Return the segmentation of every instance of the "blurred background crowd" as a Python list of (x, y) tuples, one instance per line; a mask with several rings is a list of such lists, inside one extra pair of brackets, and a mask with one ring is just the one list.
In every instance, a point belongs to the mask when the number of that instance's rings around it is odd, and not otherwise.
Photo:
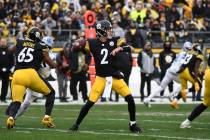
[[(96, 14), (96, 20), (107, 19), (111, 21), (114, 25), (114, 30), (118, 30), (117, 34), (121, 36), (125, 36), (127, 39), (132, 39), (132, 42), (142, 41), (146, 39), (151, 39), (155, 42), (162, 43), (165, 39), (167, 35), (174, 43), (183, 43), (184, 40), (195, 40), (198, 38), (202, 38), (206, 42), (210, 42), (208, 37), (210, 29), (210, 0), (29, 0), (0, 0), (0, 25), (1, 37), (10, 39), (15, 36), (21, 37), (28, 26), (34, 25), (43, 29), (46, 35), (52, 35), (57, 43), (57, 47), (61, 47), (66, 40), (70, 39), (75, 32), (71, 31), (82, 30), (86, 29), (84, 18), (86, 12), (90, 10)], [(143, 43), (136, 43), (133, 47), (141, 48)]]
[[(149, 95), (151, 91), (151, 81), (154, 77), (154, 73), (158, 73), (157, 66), (161, 72), (158, 76), (161, 80), (164, 76), (166, 70), (174, 60), (175, 54), (172, 50), (172, 46), (180, 48), (185, 41), (198, 42), (202, 45), (210, 43), (210, 0), (0, 0), (0, 58), (0, 77), (2, 80), (2, 88), (0, 100), (4, 102), (6, 99), (7, 88), (9, 83), (9, 76), (10, 70), (14, 63), (10, 55), (4, 49), (14, 43), (16, 38), (23, 37), (29, 26), (36, 26), (42, 29), (45, 36), (52, 36), (55, 42), (54, 47), (63, 48), (57, 55), (55, 59), (59, 65), (56, 70), (58, 85), (59, 98), (61, 102), (67, 102), (67, 83), (70, 79), (70, 92), (74, 101), (78, 101), (77, 85), (81, 91), (83, 101), (87, 101), (87, 88), (86, 81), (94, 75), (94, 63), (90, 56), (79, 52), (75, 53), (71, 53), (71, 47), (77, 39), (95, 38), (92, 21), (107, 19), (112, 22), (114, 35), (115, 36), (125, 37), (127, 43), (138, 49), (143, 49), (135, 58), (140, 68), (141, 83), (139, 93), (142, 102), (145, 96), (144, 91), (145, 84), (147, 84), (147, 94)], [(122, 54), (121, 58), (125, 63), (121, 64), (121, 71), (124, 72), (126, 82), (128, 83), (133, 64), (133, 59), (131, 54)], [(156, 64), (155, 57), (152, 50), (155, 47), (164, 49), (160, 54), (158, 64)], [(169, 87), (169, 92), (173, 92), (173, 82)], [(193, 93), (193, 100), (200, 100), (200, 94), (196, 98)], [(141, 63), (146, 61), (147, 59), (149, 63)], [(116, 96), (115, 101), (120, 99)], [(161, 92), (161, 96), (165, 95)]]

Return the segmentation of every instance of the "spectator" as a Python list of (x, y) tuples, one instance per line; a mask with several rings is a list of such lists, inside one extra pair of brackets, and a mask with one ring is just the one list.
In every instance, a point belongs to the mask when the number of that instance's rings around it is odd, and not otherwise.
[(52, 33), (51, 29), (52, 30), (55, 26), (56, 28), (56, 21), (52, 19), (51, 15), (50, 15), (45, 19), (41, 22), (41, 23), (45, 30), (45, 34), (47, 35), (51, 35)]
[[(77, 85), (79, 81), (80, 87), (79, 91), (81, 91), (83, 100), (84, 102), (86, 101), (88, 97), (87, 96), (87, 82), (86, 84), (87, 78), (87, 72), (90, 61), (90, 56), (89, 54), (85, 54), (82, 52), (76, 50), (72, 50), (69, 55), (70, 65), (71, 74), (70, 87), (70, 91), (73, 97), (73, 102), (77, 102), (78, 100), (78, 98)], [(84, 44), (80, 44), (80, 42), (85, 42), (84, 36), (85, 38), (85, 34), (83, 31), (79, 33), (79, 39), (73, 42), (72, 46), (74, 45), (84, 47)]]
[(126, 39), (127, 43), (135, 48), (143, 48), (143, 45), (145, 41), (142, 34), (141, 33), (136, 26), (135, 22), (131, 21), (130, 24), (130, 28), (126, 34)]
[[(163, 45), (163, 48), (164, 50), (160, 52), (159, 59), (159, 65), (161, 70), (161, 74), (160, 79), (162, 82), (162, 78), (163, 79), (165, 75), (167, 70), (171, 65), (176, 56), (176, 53), (171, 50), (172, 48), (171, 49), (172, 45), (171, 42), (166, 40)], [(173, 90), (173, 82), (170, 82), (168, 86), (169, 88), (169, 89), (170, 94)], [(164, 90), (159, 94), (162, 96), (164, 95)]]
[(11, 71), (10, 70), (14, 64), (14, 60), (13, 55), (8, 52), (7, 49), (7, 43), (6, 39), (0, 39), (0, 78), (2, 81), (1, 92), (1, 96), (0, 98), (1, 102), (5, 102), (6, 104), (6, 98), (8, 90), (9, 82), (9, 76)]
[(139, 24), (143, 22), (146, 16), (146, 13), (144, 12), (142, 12), (142, 10), (144, 7), (143, 2), (141, 1), (137, 1), (135, 7), (135, 9), (131, 11), (130, 15), (131, 19), (135, 21)]
[(151, 81), (152, 75), (154, 71), (155, 67), (155, 58), (151, 49), (152, 47), (152, 43), (148, 41), (147, 41), (145, 45), (144, 44), (144, 49), (139, 53), (137, 62), (140, 68), (141, 74), (140, 73), (141, 77), (140, 91), (141, 97), (141, 101), (143, 102), (145, 96), (144, 91), (146, 81), (147, 83), (147, 95), (149, 96), (151, 92)]
[(67, 83), (68, 79), (67, 76), (68, 78), (69, 64), (69, 57), (68, 59), (70, 48), (69, 43), (66, 43), (66, 44), (63, 49), (63, 50), (58, 53), (56, 57), (56, 61), (58, 65), (58, 68), (57, 66), (56, 70), (58, 85), (58, 89), (60, 102), (67, 102)]
[(204, 18), (205, 14), (205, 8), (203, 4), (203, 1), (201, 0), (195, 0), (195, 3), (192, 10), (193, 16), (195, 18)]
[(113, 21), (113, 30), (114, 36), (121, 37), (119, 38), (124, 38), (125, 36), (125, 31), (118, 25), (118, 21), (113, 20), (112, 23)]

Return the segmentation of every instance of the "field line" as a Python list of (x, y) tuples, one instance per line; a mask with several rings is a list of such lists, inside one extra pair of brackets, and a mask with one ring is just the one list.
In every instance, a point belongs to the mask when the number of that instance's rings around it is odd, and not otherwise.
[[(110, 133), (104, 132), (88, 131), (77, 131), (80, 133), (90, 134), (99, 135), (108, 135), (123, 136), (139, 137), (143, 136), (145, 137), (160, 138), (174, 139), (185, 140), (210, 140), (210, 139), (203, 139), (197, 138), (193, 138), (187, 137), (189, 138), (181, 137), (174, 137), (161, 135), (157, 135), (141, 134), (125, 133), (120, 133), (108, 132)], [(45, 131), (55, 132), (68, 133), (66, 132), (72, 133), (68, 131), (68, 130), (59, 129), (55, 129), (39, 128), (21, 128), (17, 127), (13, 129), (17, 129), (19, 133), (22, 129), (25, 133), (26, 130), (30, 130)], [(71, 132), (73, 133), (75, 132)]]

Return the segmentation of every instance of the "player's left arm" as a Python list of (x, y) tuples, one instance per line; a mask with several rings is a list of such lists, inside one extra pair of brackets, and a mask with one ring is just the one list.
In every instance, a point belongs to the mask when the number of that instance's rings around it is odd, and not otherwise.
[(133, 53), (135, 51), (133, 47), (129, 45), (126, 45), (126, 43), (125, 38), (121, 38), (117, 40), (117, 48), (114, 49), (111, 53), (112, 56), (114, 56), (118, 53), (123, 51), (126, 52)]
[(49, 53), (49, 52), (45, 50), (42, 52), (43, 56), (43, 61), (47, 63), (51, 68), (56, 68), (57, 66), (57, 64), (50, 58)]
[(203, 59), (203, 55), (202, 54), (198, 54), (196, 60), (193, 72), (194, 72), (194, 75), (196, 79), (198, 79), (200, 72), (200, 64), (202, 63)]

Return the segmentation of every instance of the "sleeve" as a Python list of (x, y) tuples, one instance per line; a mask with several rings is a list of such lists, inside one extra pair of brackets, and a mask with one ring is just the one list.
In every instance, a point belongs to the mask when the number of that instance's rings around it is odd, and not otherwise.
[(164, 62), (163, 53), (161, 52), (159, 56), (159, 65), (161, 70), (162, 70), (164, 66)]
[(204, 56), (202, 54), (198, 54), (196, 57), (196, 59), (200, 59), (202, 62), (204, 60)]
[(140, 68), (142, 68), (142, 52), (140, 52), (137, 59), (137, 62)]
[(117, 47), (121, 47), (126, 44), (126, 39), (124, 38), (120, 38), (118, 39), (117, 40)]

